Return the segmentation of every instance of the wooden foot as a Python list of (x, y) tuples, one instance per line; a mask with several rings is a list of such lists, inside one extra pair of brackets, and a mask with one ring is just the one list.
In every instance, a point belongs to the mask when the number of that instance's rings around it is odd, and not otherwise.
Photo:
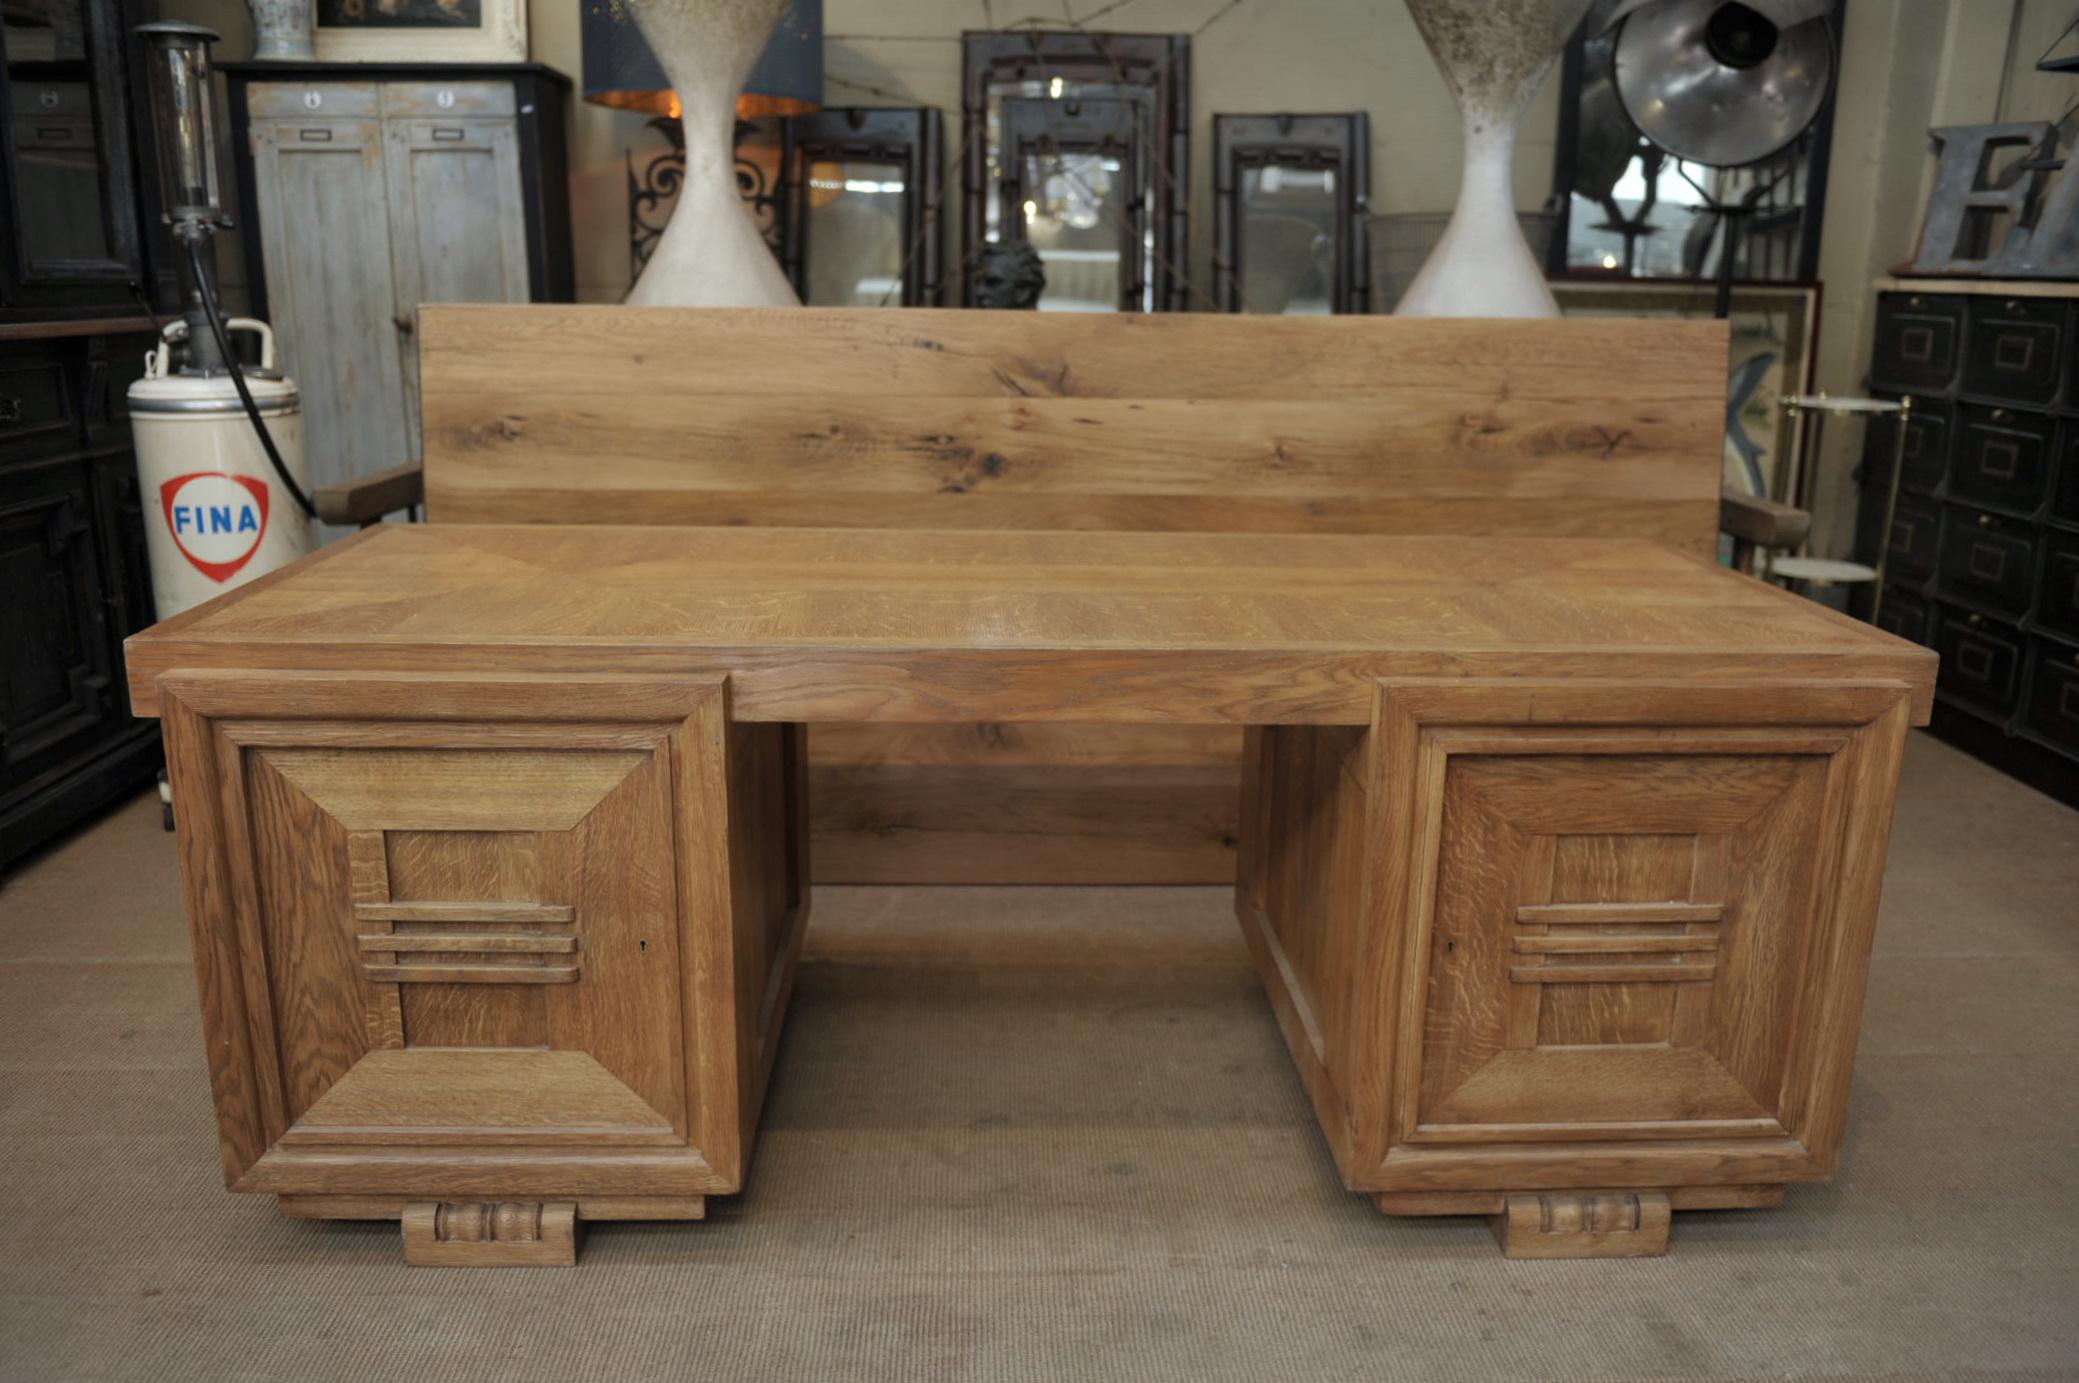
[(579, 1222), (576, 1202), (538, 1202), (454, 1203), (424, 1201), (404, 1205), (401, 1222), (405, 1262), (419, 1266), (505, 1267), (512, 1266), (575, 1266)]
[[(705, 1197), (698, 1195), (672, 1196), (639, 1196), (581, 1197), (575, 1202), (579, 1220), (588, 1222), (611, 1221), (696, 1221), (706, 1218)], [(288, 1218), (312, 1220), (400, 1220), (411, 1200), (401, 1197), (314, 1194), (278, 1196), (278, 1210)]]
[(1488, 1221), (1506, 1257), (1512, 1259), (1616, 1258), (1664, 1256), (1667, 1251), (1671, 1218), (1670, 1196), (1661, 1192), (1572, 1192), (1507, 1195), (1502, 1210)]

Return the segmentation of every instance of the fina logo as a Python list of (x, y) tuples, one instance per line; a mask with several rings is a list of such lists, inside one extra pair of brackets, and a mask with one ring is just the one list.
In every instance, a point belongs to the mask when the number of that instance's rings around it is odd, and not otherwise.
[(177, 476), (161, 484), (160, 493), (168, 529), (179, 551), (199, 572), (219, 583), (227, 581), (253, 558), (265, 533), (270, 509), (268, 484), (254, 477), (212, 471)]

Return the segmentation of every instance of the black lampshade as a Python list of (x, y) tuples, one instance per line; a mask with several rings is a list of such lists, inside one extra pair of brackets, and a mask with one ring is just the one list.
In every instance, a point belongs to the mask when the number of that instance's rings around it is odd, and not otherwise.
[[(584, 98), (598, 104), (677, 115), (677, 100), (659, 64), (621, 0), (582, 0), (581, 27)], [(803, 113), (821, 108), (823, 93), (822, 0), (792, 0), (738, 98), (738, 115), (746, 117)]]

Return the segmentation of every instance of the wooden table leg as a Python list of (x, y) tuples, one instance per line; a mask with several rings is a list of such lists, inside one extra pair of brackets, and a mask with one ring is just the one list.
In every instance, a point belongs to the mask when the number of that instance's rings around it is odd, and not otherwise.
[(406, 1204), (400, 1221), (405, 1263), (417, 1266), (495, 1267), (575, 1266), (581, 1229), (575, 1202), (537, 1202), (459, 1203), (425, 1201)]
[(1667, 1252), (1671, 1215), (1669, 1198), (1664, 1192), (1552, 1192), (1506, 1196), (1503, 1211), (1489, 1217), (1489, 1224), (1506, 1257), (1516, 1259), (1663, 1257)]

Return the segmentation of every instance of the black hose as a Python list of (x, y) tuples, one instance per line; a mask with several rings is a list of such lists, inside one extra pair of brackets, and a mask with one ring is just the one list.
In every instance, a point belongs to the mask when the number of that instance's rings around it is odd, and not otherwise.
[(282, 484), (306, 518), (316, 518), (314, 505), (293, 477), (279, 453), (251, 394), (229, 339), (227, 330), (209, 287), (210, 281), (201, 252), (202, 241), (190, 240), (187, 247), (197, 293), (213, 336), (235, 388), (266, 455)]

